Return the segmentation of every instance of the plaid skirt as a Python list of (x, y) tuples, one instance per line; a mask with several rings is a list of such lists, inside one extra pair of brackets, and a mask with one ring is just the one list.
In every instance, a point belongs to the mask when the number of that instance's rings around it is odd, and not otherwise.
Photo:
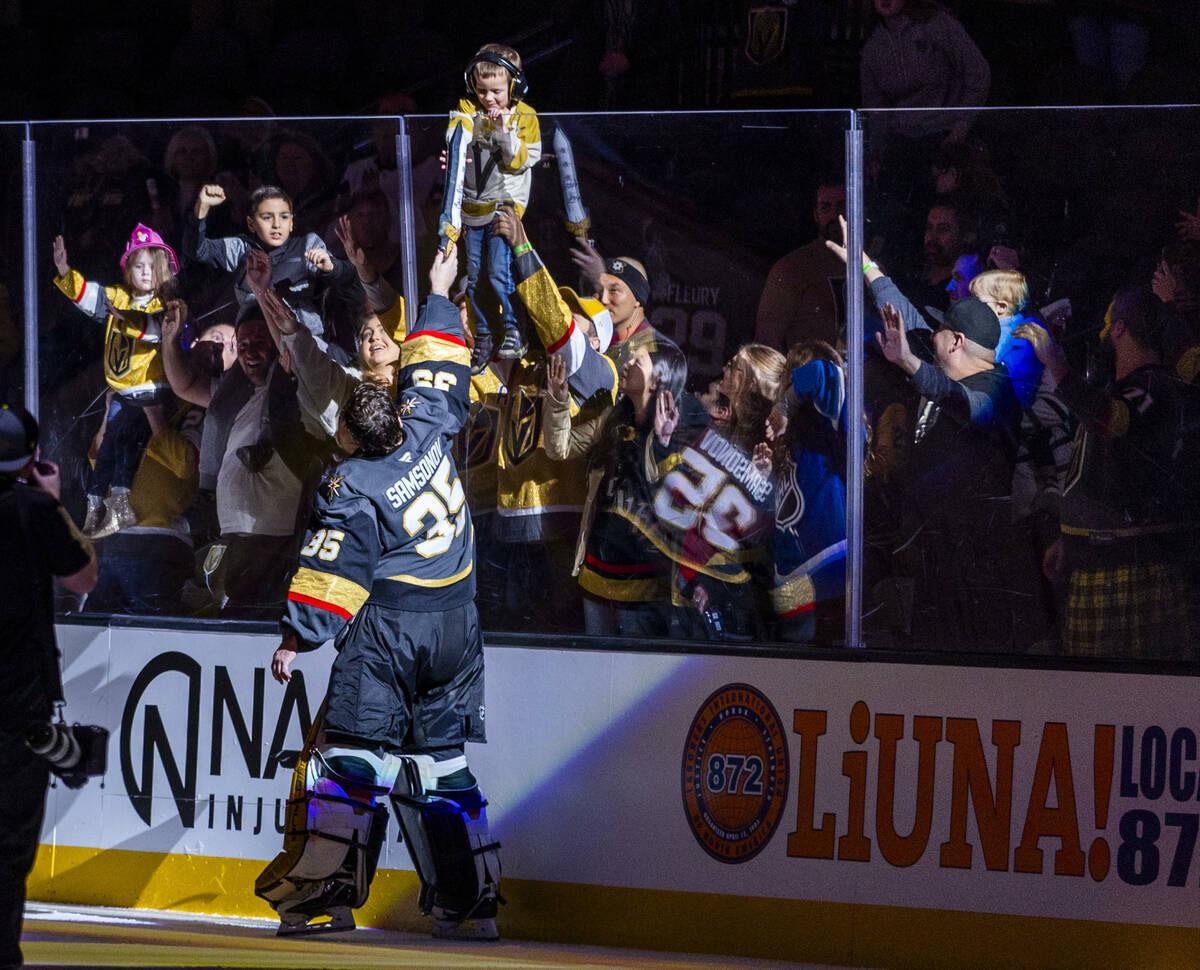
[(1187, 593), (1183, 578), (1173, 566), (1160, 561), (1110, 566), (1096, 569), (1076, 569), (1071, 573), (1063, 634), (1063, 648), (1068, 655), (1139, 659), (1185, 659), (1191, 650)]

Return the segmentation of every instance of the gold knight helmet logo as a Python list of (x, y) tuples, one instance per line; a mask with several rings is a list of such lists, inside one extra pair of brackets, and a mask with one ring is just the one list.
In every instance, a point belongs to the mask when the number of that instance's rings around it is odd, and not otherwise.
[(782, 7), (761, 7), (751, 9), (748, 13), (747, 37), (745, 51), (747, 57), (752, 64), (760, 66), (778, 57), (784, 49), (787, 31), (788, 11)]
[(504, 436), (504, 444), (507, 459), (516, 465), (536, 451), (541, 438), (542, 412), (541, 396), (536, 392), (530, 393), (526, 387), (519, 387), (513, 395), (509, 405)]
[(129, 370), (132, 363), (135, 342), (133, 338), (115, 331), (110, 334), (106, 350), (106, 365), (110, 374), (115, 377), (123, 377)]

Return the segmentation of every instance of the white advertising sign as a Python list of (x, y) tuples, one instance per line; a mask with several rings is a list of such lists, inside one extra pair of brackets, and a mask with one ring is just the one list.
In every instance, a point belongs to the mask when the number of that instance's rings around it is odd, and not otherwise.
[[(505, 877), (589, 885), (1200, 928), (1198, 835), (1200, 796), (1195, 679), (1164, 676), (494, 647), (487, 650), (487, 745), (468, 746), (470, 762), (489, 801), (492, 830), (502, 840)], [(65, 626), (59, 629), (70, 720), (101, 723), (111, 730), (108, 775), (78, 791), (53, 789), (42, 839), (48, 844), (266, 860), (278, 853), (290, 770), (279, 765), (278, 752), (298, 749), (322, 694), (333, 650), (301, 656), (289, 688), (274, 684), (267, 669), (275, 640), (266, 636)], [(393, 821), (381, 868), (411, 869)]]

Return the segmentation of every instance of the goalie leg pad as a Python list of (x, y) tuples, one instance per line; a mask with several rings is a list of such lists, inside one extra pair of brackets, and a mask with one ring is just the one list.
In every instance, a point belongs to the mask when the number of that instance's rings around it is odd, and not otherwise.
[(499, 843), (489, 838), (485, 802), (478, 788), (450, 791), (425, 787), (431, 772), (415, 758), (405, 757), (406, 764), (390, 796), (404, 840), (421, 883), (420, 909), (435, 918), (435, 935), (489, 939), (497, 938), (495, 926), (500, 880)]
[[(297, 765), (287, 808), (283, 852), (265, 868), (256, 881), (255, 893), (269, 902), (280, 916), (280, 935), (320, 930), (353, 929), (355, 924), (350, 910), (365, 903), (386, 832), (387, 809), (375, 801), (389, 789), (396, 766), (366, 750), (315, 746), (308, 750)], [(312, 922), (323, 916), (331, 917), (328, 922)]]

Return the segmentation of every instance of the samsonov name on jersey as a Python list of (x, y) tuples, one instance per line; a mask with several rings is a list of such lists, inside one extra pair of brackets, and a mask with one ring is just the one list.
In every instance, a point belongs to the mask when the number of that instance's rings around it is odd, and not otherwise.
[(407, 475), (397, 481), (385, 491), (385, 495), (394, 509), (398, 510), (421, 491), (434, 474), (443, 457), (441, 441), (435, 441), (428, 451)]

